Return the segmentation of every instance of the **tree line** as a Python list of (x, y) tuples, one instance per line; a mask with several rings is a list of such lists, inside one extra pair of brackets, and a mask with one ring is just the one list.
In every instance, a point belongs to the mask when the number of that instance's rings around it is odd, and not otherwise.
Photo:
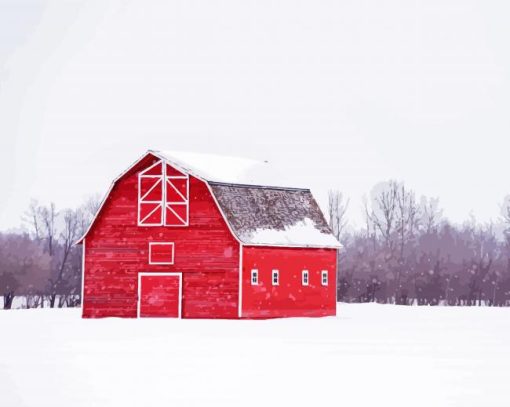
[[(376, 186), (363, 204), (364, 226), (355, 230), (349, 227), (347, 212), (349, 201), (339, 190), (330, 191), (328, 205), (330, 227), (343, 246), (338, 257), (338, 300), (348, 302), (375, 302), (405, 305), (469, 305), (510, 306), (510, 204), (504, 206), (501, 218), (495, 223), (479, 224), (473, 217), (460, 225), (454, 224), (444, 217), (438, 199), (424, 198), (417, 199), (415, 192), (394, 180)], [(23, 308), (80, 306), (81, 300), (82, 250), (74, 243), (82, 236), (99, 207), (99, 197), (89, 199), (77, 209), (58, 210), (54, 204), (42, 205), (32, 201), (23, 220), (26, 231), (19, 233), (0, 233), (0, 292), (3, 309), (11, 309), (17, 296)]]
[(348, 229), (346, 215), (348, 200), (338, 191), (329, 191), (329, 223), (334, 233), (344, 246), (339, 255), (338, 274), (338, 300), (348, 302), (374, 302), (407, 305), (463, 305), (510, 306), (510, 205), (503, 205), (501, 218), (495, 223), (479, 224), (473, 217), (460, 225), (454, 224), (444, 217), (438, 199), (425, 198), (417, 199), (414, 192), (401, 183), (390, 181), (376, 186), (364, 204), (364, 227), (354, 231)]
[(57, 210), (55, 204), (41, 205), (33, 200), (23, 220), (26, 231), (19, 233), (0, 233), (0, 291), (3, 309), (11, 309), (16, 297), (22, 299), (22, 308), (52, 307), (73, 307), (81, 305), (81, 285), (82, 253), (81, 247), (74, 244), (85, 231), (98, 207), (98, 198), (90, 198), (81, 208)]

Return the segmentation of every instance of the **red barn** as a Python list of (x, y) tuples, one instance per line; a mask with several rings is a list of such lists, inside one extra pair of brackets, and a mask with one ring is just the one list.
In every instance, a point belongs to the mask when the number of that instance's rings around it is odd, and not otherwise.
[(266, 163), (234, 158), (184, 153), (169, 154), (150, 150), (115, 180), (85, 235), (79, 241), (83, 246), (82, 314), (85, 318), (106, 317), (253, 318), (293, 317), (302, 316), (330, 316), (336, 314), (336, 271), (338, 242), (332, 234), (319, 207), (308, 189), (282, 187), (276, 183)]

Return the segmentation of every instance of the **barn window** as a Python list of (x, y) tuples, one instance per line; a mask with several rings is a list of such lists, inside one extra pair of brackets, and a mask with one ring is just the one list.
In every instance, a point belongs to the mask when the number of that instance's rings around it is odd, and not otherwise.
[(149, 242), (149, 264), (154, 265), (170, 265), (174, 264), (174, 242)]
[(253, 269), (252, 271), (251, 269), (251, 285), (258, 285), (258, 271), (257, 269)]
[(277, 270), (273, 270), (272, 273), (272, 285), (275, 286), (279, 285), (279, 271)]
[(321, 273), (321, 282), (323, 286), (327, 286), (328, 284), (328, 272), (327, 270), (323, 270)]
[(188, 175), (180, 172), (160, 160), (139, 174), (138, 181), (138, 225), (143, 226), (188, 226), (189, 212), (189, 179)]
[(302, 285), (304, 286), (308, 286), (309, 284), (309, 271), (307, 270), (303, 270), (302, 273)]

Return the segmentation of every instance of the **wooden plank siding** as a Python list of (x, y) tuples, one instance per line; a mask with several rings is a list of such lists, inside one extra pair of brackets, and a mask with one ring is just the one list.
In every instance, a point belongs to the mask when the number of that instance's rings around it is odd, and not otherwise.
[[(212, 197), (206, 184), (191, 175), (189, 179), (189, 226), (183, 227), (161, 226), (137, 226), (138, 194), (138, 173), (153, 164), (158, 159), (149, 154), (116, 182), (86, 238), (85, 253), (83, 316), (88, 318), (116, 316), (125, 317), (137, 317), (138, 272), (182, 272), (182, 318), (238, 318), (239, 267), (240, 245), (232, 235)], [(175, 242), (174, 265), (149, 265), (149, 242)]]
[[(288, 248), (276, 247), (257, 247), (243, 246), (242, 293), (242, 318), (308, 317), (332, 316), (336, 314), (336, 259), (337, 253), (335, 249)], [(302, 280), (302, 270), (309, 270), (309, 286), (303, 286)], [(254, 269), (258, 270), (258, 285), (251, 285), (251, 271)], [(275, 269), (279, 271), (279, 282), (277, 286), (272, 285), (272, 271)], [(328, 271), (328, 286), (321, 285), (321, 273), (324, 269)]]

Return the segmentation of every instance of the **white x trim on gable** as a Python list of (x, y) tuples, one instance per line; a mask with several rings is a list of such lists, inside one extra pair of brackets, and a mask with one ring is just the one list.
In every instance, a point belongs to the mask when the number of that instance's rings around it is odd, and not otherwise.
[(169, 166), (164, 160), (160, 160), (143, 171), (138, 176), (138, 226), (188, 226), (189, 222), (189, 176)]

